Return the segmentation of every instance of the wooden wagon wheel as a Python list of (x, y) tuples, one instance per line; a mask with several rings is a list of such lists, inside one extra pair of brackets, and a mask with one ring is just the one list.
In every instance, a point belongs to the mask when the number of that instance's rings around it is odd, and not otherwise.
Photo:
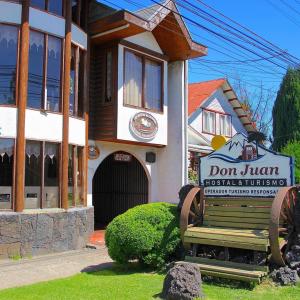
[[(183, 240), (184, 233), (187, 229), (187, 228), (202, 224), (203, 218), (203, 189), (202, 189), (198, 187), (195, 187), (190, 190), (185, 199), (181, 210), (180, 221), (180, 226), (181, 238), (183, 242)], [(190, 249), (190, 244), (184, 243), (184, 247), (187, 249)]]
[(292, 187), (285, 187), (280, 189), (276, 195), (272, 205), (271, 212), (271, 217), (269, 227), (269, 233), (271, 252), (271, 260), (275, 263), (280, 266), (285, 266), (285, 254), (289, 247), (289, 243), (295, 230), (295, 224), (294, 219), (295, 209), (297, 198), (298, 189), (294, 186)]

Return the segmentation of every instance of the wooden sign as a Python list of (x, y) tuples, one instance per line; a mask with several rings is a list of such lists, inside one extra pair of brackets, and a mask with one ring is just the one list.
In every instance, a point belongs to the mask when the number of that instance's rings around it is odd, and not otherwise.
[(200, 172), (199, 177), (201, 186), (204, 186), (204, 192), (206, 196), (220, 197), (229, 196), (234, 196), (238, 197), (242, 196), (257, 197), (274, 197), (280, 187), (289, 186), (294, 185), (294, 163), (292, 157), (287, 156), (276, 153), (260, 145), (253, 142), (248, 142), (248, 137), (242, 134), (237, 134), (222, 147), (208, 155), (200, 159)]
[(132, 155), (124, 153), (115, 153), (114, 155), (114, 159), (115, 161), (126, 162), (131, 162), (132, 158)]

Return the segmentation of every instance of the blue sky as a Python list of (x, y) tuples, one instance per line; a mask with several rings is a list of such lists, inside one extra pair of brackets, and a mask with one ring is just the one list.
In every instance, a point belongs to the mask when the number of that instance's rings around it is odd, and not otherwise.
[[(262, 60), (258, 62), (244, 62), (244, 61), (260, 59), (261, 58), (223, 40), (218, 38), (186, 20), (185, 21), (194, 39), (208, 47), (208, 55), (202, 58), (190, 61), (189, 78), (190, 82), (203, 81), (223, 77), (227, 77), (232, 85), (236, 87), (238, 82), (248, 91), (254, 106), (261, 89), (265, 94), (265, 98), (268, 98), (268, 110), (270, 114), (282, 77), (288, 65), (289, 64), (277, 61), (284, 69), (274, 65), (266, 60)], [(237, 22), (250, 29), (260, 36), (300, 59), (300, 0), (253, 0), (249, 1), (237, 0), (204, 0), (202, 1)], [(122, 0), (114, 1), (99, 0), (101, 2), (110, 6), (114, 5), (134, 11), (146, 6), (152, 5), (154, 1), (148, 0), (141, 1), (135, 0)], [(183, 0), (178, 0), (178, 6), (181, 13), (191, 19), (218, 32), (228, 35), (228, 34), (183, 7), (188, 4)], [(191, 4), (196, 6), (227, 22), (224, 18), (201, 4), (201, 0), (188, 0)], [(272, 55), (260, 52), (265, 57), (272, 57)], [(250, 49), (256, 51), (254, 47)], [(235, 41), (239, 42), (236, 38)], [(243, 44), (248, 47), (249, 45)]]

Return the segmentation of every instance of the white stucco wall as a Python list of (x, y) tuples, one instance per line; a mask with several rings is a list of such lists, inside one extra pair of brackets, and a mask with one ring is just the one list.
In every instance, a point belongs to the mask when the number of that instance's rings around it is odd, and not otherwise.
[(19, 4), (11, 2), (4, 1), (0, 1), (0, 22), (6, 22), (16, 24), (20, 24), (21, 22), (21, 18), (22, 8), (21, 4)]
[(97, 169), (103, 160), (111, 154), (117, 151), (124, 151), (129, 153), (139, 160), (148, 176), (149, 182), (149, 202), (155, 202), (160, 201), (160, 199), (157, 188), (158, 182), (160, 179), (158, 167), (158, 163), (146, 163), (145, 159), (146, 153), (150, 151), (158, 154), (159, 149), (154, 147), (139, 146), (114, 143), (106, 142), (101, 142), (89, 141), (89, 145), (97, 145), (100, 150), (100, 155), (98, 159), (88, 161), (88, 193), (87, 197), (88, 201), (88, 206), (92, 206), (92, 183), (94, 175)]
[[(228, 101), (228, 99), (221, 88), (220, 88), (207, 99), (200, 107), (213, 110), (217, 112), (223, 113), (230, 114), (232, 118), (232, 137), (237, 133), (246, 133), (246, 131), (239, 119), (237, 115)], [(202, 118), (203, 110), (200, 108), (191, 115), (189, 119), (189, 125), (199, 132), (206, 138), (210, 141), (215, 135), (207, 134), (202, 132)], [(216, 134), (220, 134), (220, 125), (219, 114), (216, 114)]]
[(71, 117), (69, 119), (69, 143), (81, 146), (84, 146), (86, 141), (86, 132), (85, 121), (83, 120)]
[[(167, 90), (168, 74), (167, 63), (168, 62), (164, 61), (164, 96), (163, 113), (149, 111), (141, 109), (128, 107), (124, 106), (123, 103), (124, 98), (123, 95), (124, 91), (123, 86), (124, 80), (123, 76), (124, 60), (124, 46), (119, 45), (118, 56), (118, 107), (117, 139), (138, 142), (148, 143), (162, 145), (167, 145), (168, 119), (168, 103)], [(157, 121), (158, 125), (158, 131), (155, 137), (150, 140), (140, 139), (131, 132), (129, 127), (131, 118), (138, 112), (145, 112), (145, 111), (152, 115)]]
[(157, 162), (159, 170), (158, 193), (161, 201), (176, 203), (178, 202), (178, 191), (187, 182), (187, 154), (186, 125), (187, 117), (185, 95), (186, 91), (185, 76), (184, 76), (186, 65), (183, 61), (169, 63), (168, 74), (168, 96), (169, 102), (168, 137), (168, 146), (164, 148), (158, 149), (158, 158)]
[(149, 49), (158, 53), (163, 54), (163, 52), (160, 47), (155, 38), (151, 32), (145, 32), (129, 37), (125, 38), (125, 40)]
[(17, 109), (14, 107), (0, 107), (0, 137), (6, 137), (15, 138), (16, 136), (16, 132), (17, 128), (16, 124), (17, 116)]

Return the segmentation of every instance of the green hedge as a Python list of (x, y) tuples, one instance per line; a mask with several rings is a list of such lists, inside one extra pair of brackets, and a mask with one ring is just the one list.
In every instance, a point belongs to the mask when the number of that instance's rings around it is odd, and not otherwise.
[(137, 206), (118, 216), (108, 225), (106, 232), (105, 239), (109, 254), (112, 259), (122, 264), (129, 262), (131, 260), (138, 260), (142, 263), (155, 268), (162, 268), (168, 262), (175, 258), (177, 254), (181, 243), (179, 228), (179, 217), (176, 206), (168, 203), (151, 203)]

